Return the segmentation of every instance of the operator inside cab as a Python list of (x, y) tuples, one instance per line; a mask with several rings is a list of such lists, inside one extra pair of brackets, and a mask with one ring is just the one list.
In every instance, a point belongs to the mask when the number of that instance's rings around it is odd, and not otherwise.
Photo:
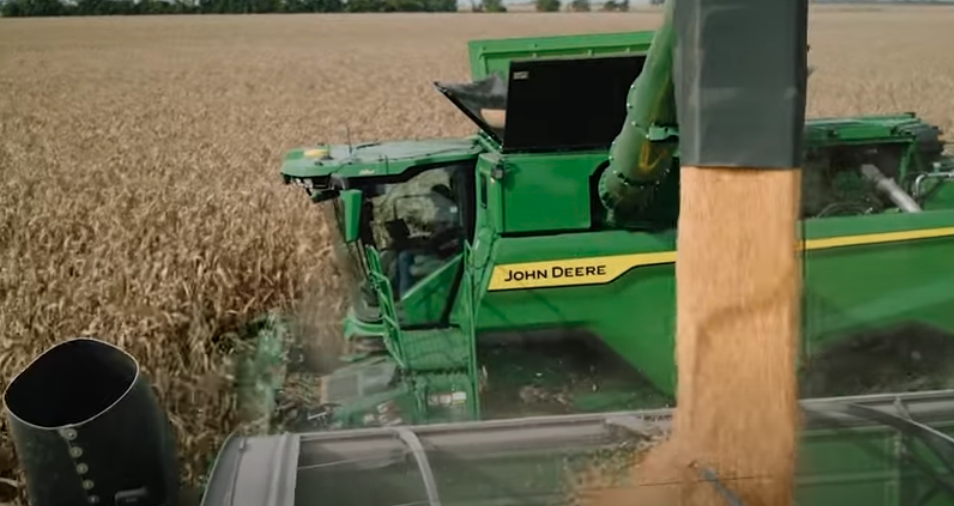
[[(394, 284), (396, 288), (398, 300), (404, 296), (416, 283), (436, 270), (460, 250), (462, 230), (458, 208), (454, 194), (448, 185), (441, 183), (430, 186), (430, 191), (423, 196), (431, 209), (424, 212), (414, 212), (410, 209), (405, 209), (400, 213), (404, 217), (387, 223), (396, 251)], [(420, 232), (411, 236), (411, 227)]]

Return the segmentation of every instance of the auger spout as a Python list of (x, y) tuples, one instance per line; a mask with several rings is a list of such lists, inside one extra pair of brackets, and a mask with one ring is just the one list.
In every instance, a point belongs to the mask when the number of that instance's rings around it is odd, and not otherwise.
[(609, 165), (602, 175), (599, 184), (600, 199), (607, 210), (611, 221), (624, 221), (642, 208), (650, 194), (649, 190), (669, 168), (675, 146), (675, 142), (663, 142), (669, 137), (664, 127), (674, 127), (676, 122), (672, 79), (673, 59), (676, 37), (673, 25), (674, 0), (667, 0), (665, 4), (663, 24), (655, 33), (642, 70), (630, 89), (626, 104), (627, 116), (621, 130), (610, 147)]
[(36, 358), (11, 381), (4, 395), (10, 435), (25, 475), (28, 503), (33, 506), (112, 505), (173, 506), (180, 503), (180, 478), (174, 432), (167, 415), (135, 358), (119, 347), (97, 339), (78, 338), (62, 341)]

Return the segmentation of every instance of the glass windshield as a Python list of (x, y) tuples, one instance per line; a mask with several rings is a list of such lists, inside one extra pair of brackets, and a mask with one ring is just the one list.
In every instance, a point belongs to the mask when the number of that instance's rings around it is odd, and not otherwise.
[(462, 225), (453, 175), (454, 166), (426, 170), (403, 183), (378, 185), (370, 199), (373, 211), (372, 232), (376, 246), (381, 253), (382, 265), (393, 284), (397, 297), (402, 296), (416, 283), (433, 272), (461, 250)]

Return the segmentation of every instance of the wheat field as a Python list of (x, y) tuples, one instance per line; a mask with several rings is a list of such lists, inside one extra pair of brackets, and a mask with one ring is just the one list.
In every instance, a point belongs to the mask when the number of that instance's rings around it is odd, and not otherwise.
[[(653, 28), (660, 18), (652, 11), (621, 14), (443, 14), (218, 16), (0, 20), (0, 389), (34, 356), (57, 341), (76, 336), (95, 336), (120, 344), (135, 355), (156, 387), (177, 431), (187, 477), (195, 479), (233, 425), (226, 358), (211, 339), (268, 308), (284, 307), (306, 294), (334, 299), (340, 284), (330, 263), (327, 226), (301, 191), (281, 185), (278, 170), (283, 151), (307, 143), (354, 141), (460, 135), (472, 132), (467, 120), (431, 88), (431, 80), (467, 79), (467, 39)], [(947, 130), (954, 127), (954, 9), (938, 7), (845, 8), (812, 8), (809, 116), (915, 111)], [(0, 501), (17, 496), (16, 460), (4, 429), (0, 434)]]

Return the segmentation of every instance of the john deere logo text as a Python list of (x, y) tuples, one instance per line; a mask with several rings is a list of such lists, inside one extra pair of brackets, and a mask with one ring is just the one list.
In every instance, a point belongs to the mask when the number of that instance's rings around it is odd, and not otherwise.
[[(589, 285), (601, 284), (610, 282), (619, 276), (633, 265), (633, 259), (626, 255), (595, 257), (497, 265), (493, 271), (488, 289), (492, 291)], [(666, 252), (661, 256), (669, 256)], [(667, 258), (661, 258), (663, 262)]]
[[(521, 290), (603, 284), (613, 282), (632, 269), (637, 268), (674, 264), (677, 255), (674, 250), (580, 258), (566, 258), (558, 260), (504, 264), (495, 266), (488, 287), (488, 291)], [(816, 251), (864, 245), (888, 243), (954, 236), (954, 227), (944, 227), (913, 230), (820, 238), (809, 238), (801, 243), (800, 248), (807, 251)]]
[(606, 265), (596, 265), (594, 266), (579, 266), (573, 267), (553, 266), (548, 269), (516, 270), (511, 270), (506, 273), (505, 283), (533, 280), (568, 278), (594, 276), (605, 276), (607, 272)]
[(593, 285), (611, 282), (635, 266), (671, 263), (676, 256), (671, 250), (633, 255), (619, 255), (498, 265), (494, 268), (488, 288), (491, 291)]

